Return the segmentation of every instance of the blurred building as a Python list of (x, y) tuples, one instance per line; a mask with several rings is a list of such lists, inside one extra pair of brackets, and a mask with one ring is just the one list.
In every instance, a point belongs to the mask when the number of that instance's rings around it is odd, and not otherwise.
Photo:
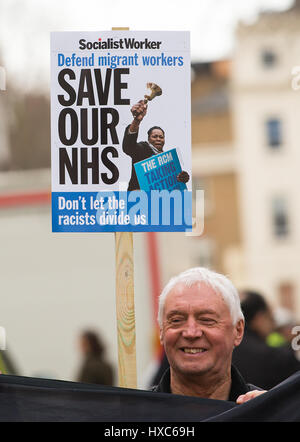
[(237, 156), (237, 167), (242, 239), (242, 258), (247, 285), (261, 290), (275, 303), (300, 311), (300, 278), (299, 269), (300, 247), (300, 229), (299, 166), (300, 162), (299, 133), (300, 95), (292, 86), (292, 71), (299, 60), (300, 46), (300, 3), (298, 0), (292, 8), (286, 12), (261, 14), (258, 21), (251, 26), (241, 25), (237, 31), (232, 76), (232, 107), (234, 123), (234, 139)]
[(205, 196), (205, 207), (204, 234), (199, 238), (194, 239), (194, 246), (197, 250), (194, 264), (212, 267), (222, 272), (226, 272), (230, 263), (230, 256), (234, 255), (240, 247), (240, 230), (239, 213), (237, 201), (237, 190), (236, 159), (232, 120), (230, 80), (231, 82), (231, 62), (227, 61), (211, 62), (192, 65), (193, 72), (192, 91), (192, 122), (193, 172), (193, 189), (203, 189)]

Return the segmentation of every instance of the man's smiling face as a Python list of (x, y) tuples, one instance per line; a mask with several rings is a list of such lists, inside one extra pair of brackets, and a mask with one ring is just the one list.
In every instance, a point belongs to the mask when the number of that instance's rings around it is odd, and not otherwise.
[(216, 374), (230, 368), (233, 348), (241, 342), (243, 331), (243, 321), (238, 321), (237, 325), (233, 325), (229, 309), (223, 298), (210, 287), (203, 283), (197, 283), (189, 287), (182, 283), (178, 283), (168, 294), (165, 301), (163, 316), (163, 325), (161, 331), (161, 341), (164, 347), (172, 370), (182, 375), (202, 375), (208, 373)]

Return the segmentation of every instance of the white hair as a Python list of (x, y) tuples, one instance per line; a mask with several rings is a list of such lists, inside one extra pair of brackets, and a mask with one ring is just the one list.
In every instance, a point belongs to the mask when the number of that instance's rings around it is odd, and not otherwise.
[(165, 300), (168, 294), (177, 284), (182, 283), (189, 287), (201, 282), (212, 288), (216, 293), (220, 294), (227, 305), (234, 325), (241, 319), (245, 320), (241, 308), (240, 299), (237, 291), (230, 280), (225, 276), (203, 267), (195, 267), (187, 270), (172, 278), (165, 287), (159, 297), (158, 320), (159, 326), (162, 327), (163, 323), (163, 316)]

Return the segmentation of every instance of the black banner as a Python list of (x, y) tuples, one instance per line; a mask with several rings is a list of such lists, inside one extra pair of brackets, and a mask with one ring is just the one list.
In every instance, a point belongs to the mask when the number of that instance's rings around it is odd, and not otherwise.
[[(199, 435), (196, 423), (203, 422), (237, 422), (241, 421), (286, 422), (300, 421), (300, 371), (268, 392), (242, 405), (238, 405), (232, 402), (198, 398), (146, 391), (93, 385), (62, 381), (3, 375), (0, 376), (0, 422), (102, 422), (103, 436), (124, 437), (134, 439), (160, 436), (187, 437)], [(126, 422), (152, 423), (145, 425), (130, 425), (126, 426)], [(159, 425), (160, 422), (171, 423), (170, 425)], [(196, 425), (182, 424), (188, 422)], [(112, 425), (119, 422), (123, 424)]]

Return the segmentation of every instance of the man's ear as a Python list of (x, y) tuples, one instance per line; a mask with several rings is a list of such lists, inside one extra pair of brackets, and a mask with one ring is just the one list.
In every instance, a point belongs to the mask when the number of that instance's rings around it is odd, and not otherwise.
[(241, 342), (243, 338), (244, 332), (244, 321), (245, 320), (241, 319), (239, 320), (238, 320), (235, 326), (235, 333), (236, 335), (234, 341), (234, 346), (237, 347)]

